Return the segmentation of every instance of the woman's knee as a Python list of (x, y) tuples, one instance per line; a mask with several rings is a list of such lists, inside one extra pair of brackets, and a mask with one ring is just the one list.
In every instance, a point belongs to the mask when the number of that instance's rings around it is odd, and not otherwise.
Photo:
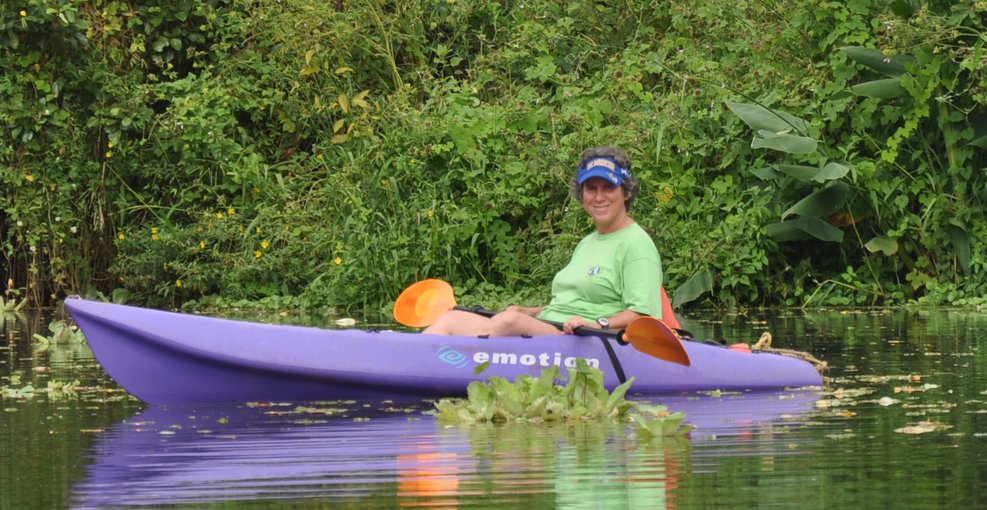
[(489, 334), (492, 336), (509, 336), (532, 335), (551, 334), (552, 328), (539, 320), (521, 312), (513, 310), (509, 310), (499, 313), (493, 317), (489, 324), (490, 328)]
[(433, 324), (422, 331), (424, 333), (435, 334), (472, 335), (476, 331), (485, 329), (486, 325), (489, 319), (473, 313), (457, 310), (451, 310), (440, 315)]

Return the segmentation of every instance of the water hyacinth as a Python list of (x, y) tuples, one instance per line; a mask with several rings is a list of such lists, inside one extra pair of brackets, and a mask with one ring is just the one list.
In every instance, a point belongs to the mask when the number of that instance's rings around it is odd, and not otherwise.
[(629, 422), (641, 438), (682, 437), (693, 427), (681, 424), (685, 418), (684, 413), (669, 413), (666, 407), (627, 401), (624, 397), (634, 381), (633, 377), (610, 392), (605, 388), (603, 372), (587, 364), (585, 360), (578, 358), (576, 367), (569, 369), (568, 381), (565, 386), (555, 385), (560, 378), (559, 367), (555, 365), (544, 370), (539, 377), (521, 376), (512, 383), (501, 377), (491, 376), (489, 382), (473, 381), (467, 388), (467, 398), (442, 399), (435, 404), (438, 420), (445, 424), (504, 423), (535, 423), (592, 420), (620, 422)]
[(44, 344), (71, 343), (80, 343), (84, 342), (85, 338), (83, 334), (76, 325), (68, 323), (62, 320), (58, 320), (49, 324), (48, 328), (51, 335), (47, 336), (39, 334), (32, 335), (32, 338)]

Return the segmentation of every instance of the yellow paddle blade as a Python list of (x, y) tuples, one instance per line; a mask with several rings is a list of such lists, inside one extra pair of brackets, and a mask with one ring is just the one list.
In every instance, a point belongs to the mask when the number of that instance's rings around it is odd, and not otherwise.
[(394, 317), (401, 324), (412, 327), (426, 327), (434, 323), (440, 315), (456, 306), (456, 301), (453, 289), (449, 283), (438, 279), (427, 279), (415, 283), (404, 290), (397, 299), (394, 310)]
[(690, 367), (691, 361), (679, 337), (672, 329), (659, 320), (653, 317), (640, 317), (629, 324), (623, 333), (623, 339), (630, 343), (638, 350), (660, 359)]

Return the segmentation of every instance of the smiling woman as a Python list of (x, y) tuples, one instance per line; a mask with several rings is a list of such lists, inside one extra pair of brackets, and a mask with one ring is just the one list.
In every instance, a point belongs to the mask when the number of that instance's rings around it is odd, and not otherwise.
[(505, 336), (516, 335), (547, 335), (557, 333), (557, 329), (543, 321), (561, 322), (563, 331), (570, 334), (580, 327), (624, 328), (635, 319), (644, 316), (662, 317), (660, 288), (662, 277), (660, 257), (652, 239), (628, 214), (638, 193), (639, 185), (631, 172), (631, 163), (625, 152), (605, 145), (584, 151), (572, 180), (571, 192), (595, 223), (595, 231), (584, 238), (577, 246), (568, 265), (556, 274), (552, 286), (552, 298), (548, 306), (512, 306), (492, 317), (484, 317), (467, 311), (455, 310), (443, 314), (425, 333), (440, 334)]

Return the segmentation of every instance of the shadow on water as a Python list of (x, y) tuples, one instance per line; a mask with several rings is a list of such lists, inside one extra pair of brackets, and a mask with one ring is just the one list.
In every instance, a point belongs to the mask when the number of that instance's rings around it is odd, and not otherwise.
[(786, 448), (770, 453), (777, 445), (761, 440), (773, 428), (797, 426), (813, 414), (818, 393), (763, 393), (666, 399), (670, 408), (684, 411), (696, 428), (689, 438), (662, 442), (639, 441), (623, 426), (585, 423), (532, 426), (521, 425), (446, 427), (421, 412), (420, 403), (404, 407), (390, 402), (371, 407), (353, 402), (225, 407), (153, 407), (106, 430), (97, 440), (85, 479), (72, 490), (74, 508), (151, 507), (245, 501), (275, 505), (308, 500), (364, 507), (419, 506), (508, 506), (539, 501), (551, 506), (584, 504), (660, 506), (674, 494), (680, 477), (695, 464), (714, 470), (717, 461), (706, 455), (694, 461), (692, 444), (717, 442), (719, 457), (733, 455), (798, 454)]

